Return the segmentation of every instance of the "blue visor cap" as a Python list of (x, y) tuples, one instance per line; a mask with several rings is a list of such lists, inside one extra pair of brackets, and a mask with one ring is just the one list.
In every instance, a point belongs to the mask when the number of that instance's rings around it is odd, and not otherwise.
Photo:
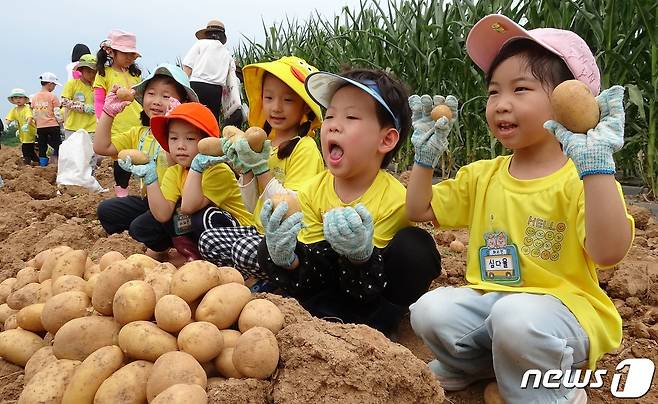
[(316, 72), (309, 75), (305, 82), (306, 89), (312, 99), (326, 109), (329, 106), (331, 99), (337, 90), (346, 84), (349, 84), (357, 87), (371, 96), (381, 105), (385, 108), (394, 120), (395, 128), (400, 131), (400, 125), (399, 118), (393, 112), (381, 95), (378, 85), (373, 80), (367, 80), (360, 82), (331, 73), (327, 72)]

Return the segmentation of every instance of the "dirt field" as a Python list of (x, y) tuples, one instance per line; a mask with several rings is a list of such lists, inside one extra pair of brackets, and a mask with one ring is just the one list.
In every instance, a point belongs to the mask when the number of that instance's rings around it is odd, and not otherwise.
[[(312, 319), (295, 301), (274, 296), (267, 297), (283, 305), (287, 327), (278, 334), (281, 353), (280, 369), (275, 373), (272, 381), (211, 379), (208, 387), (209, 403), (300, 403), (304, 402), (415, 403), (441, 402), (443, 393), (423, 363), (432, 359), (431, 354), (415, 336), (406, 319), (402, 327), (399, 345), (390, 342), (379, 333), (364, 326), (340, 325)], [(127, 255), (143, 251), (142, 246), (131, 240), (127, 234), (107, 236), (94, 215), (99, 200), (113, 196), (113, 192), (92, 195), (77, 187), (63, 187), (59, 192), (55, 186), (55, 167), (35, 168), (22, 166), (18, 149), (4, 147), (0, 152), (0, 172), (5, 184), (0, 190), (0, 281), (13, 276), (37, 253), (45, 249), (64, 244), (76, 249), (86, 249), (93, 261), (109, 250), (115, 250)], [(599, 363), (599, 368), (608, 370), (603, 388), (589, 391), (590, 401), (596, 403), (615, 403), (624, 401), (613, 397), (610, 391), (611, 377), (618, 363), (627, 358), (648, 358), (658, 364), (658, 258), (658, 225), (647, 209), (636, 205), (629, 199), (631, 211), (636, 221), (636, 238), (629, 256), (617, 268), (599, 272), (601, 284), (614, 301), (624, 320), (624, 339), (621, 347)], [(467, 232), (461, 231), (453, 233), (436, 233), (435, 238), (443, 259), (443, 274), (434, 282), (433, 287), (463, 284), (465, 253), (450, 252), (448, 245), (453, 237), (467, 243)], [(23, 370), (0, 359), (0, 404), (16, 402), (23, 385)], [(465, 391), (445, 394), (445, 403), (480, 403), (486, 382), (481, 382)], [(101, 185), (111, 189), (113, 184), (110, 161), (105, 160), (97, 176)], [(626, 402), (658, 403), (657, 375), (654, 379), (650, 392), (641, 399)]]

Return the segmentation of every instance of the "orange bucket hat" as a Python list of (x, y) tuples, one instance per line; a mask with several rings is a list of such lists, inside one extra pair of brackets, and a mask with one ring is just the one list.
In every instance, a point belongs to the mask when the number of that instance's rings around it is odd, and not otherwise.
[(169, 152), (168, 139), (168, 133), (169, 121), (173, 119), (180, 119), (189, 123), (199, 129), (205, 134), (212, 137), (220, 137), (220, 128), (215, 117), (207, 107), (199, 103), (193, 102), (181, 104), (164, 116), (156, 116), (151, 119), (151, 130), (154, 137), (165, 151)]

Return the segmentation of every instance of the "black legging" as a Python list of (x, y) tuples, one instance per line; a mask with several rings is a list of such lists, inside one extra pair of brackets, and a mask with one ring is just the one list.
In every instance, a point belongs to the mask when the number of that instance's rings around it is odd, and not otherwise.
[(129, 181), (131, 177), (131, 172), (126, 171), (121, 168), (116, 160), (115, 160), (113, 164), (113, 174), (115, 182), (117, 185), (123, 188), (127, 188), (129, 184)]
[(27, 164), (34, 162), (38, 163), (39, 161), (38, 157), (35, 151), (35, 144), (33, 143), (22, 143), (21, 148), (24, 162)]
[(61, 134), (59, 126), (50, 127), (38, 128), (37, 130), (39, 153), (39, 157), (47, 157), (47, 151), (49, 144), (54, 150), (53, 156), (58, 156), (59, 147), (61, 143)]
[(209, 108), (219, 123), (220, 121), (222, 86), (201, 82), (191, 81), (191, 86), (198, 96), (199, 102)]

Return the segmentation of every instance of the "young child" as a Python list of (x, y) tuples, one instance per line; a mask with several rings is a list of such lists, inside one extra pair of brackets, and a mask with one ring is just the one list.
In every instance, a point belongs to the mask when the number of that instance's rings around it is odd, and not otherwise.
[(80, 73), (79, 79), (71, 79), (65, 84), (61, 95), (62, 99), (62, 105), (65, 109), (64, 127), (65, 131), (65, 138), (79, 129), (83, 129), (89, 133), (93, 138), (96, 128), (96, 120), (94, 106), (94, 98), (92, 86), (96, 75), (96, 58), (90, 54), (86, 54), (81, 56), (74, 70)]
[[(229, 166), (224, 163), (226, 157), (211, 157), (198, 154), (197, 142), (207, 136), (219, 137), (220, 133), (216, 119), (208, 108), (199, 103), (186, 103), (178, 106), (164, 116), (157, 116), (152, 119), (152, 130), (155, 138), (176, 164), (168, 168), (159, 183), (154, 161), (142, 166), (132, 165), (132, 161), (120, 161), (120, 165), (125, 169), (142, 178), (147, 186), (148, 205), (153, 216), (159, 222), (150, 228), (142, 227), (133, 233), (134, 239), (146, 243), (156, 243), (160, 245), (188, 245), (186, 249), (180, 250), (188, 261), (201, 259), (196, 248), (196, 242), (200, 232), (195, 224), (204, 220), (210, 221), (213, 226), (246, 226), (253, 225), (252, 214), (245, 209), (235, 175)], [(214, 211), (209, 213), (210, 205)]]
[[(124, 132), (111, 136), (114, 119), (131, 102), (118, 100), (115, 91), (111, 91), (106, 98), (94, 138), (94, 152), (100, 155), (115, 156), (123, 149), (138, 149), (145, 153), (155, 162), (158, 178), (161, 180), (169, 164), (167, 154), (154, 138), (150, 126), (150, 119), (165, 113), (182, 102), (198, 101), (197, 96), (191, 88), (187, 76), (179, 67), (169, 64), (158, 65), (153, 73), (138, 85), (134, 87), (135, 93), (135, 101), (143, 106), (140, 125), (131, 128)], [(133, 237), (145, 228), (150, 228), (155, 220), (149, 211), (148, 200), (142, 195), (112, 198), (103, 201), (98, 205), (97, 214), (101, 224), (108, 234), (113, 234), (128, 230)], [(170, 242), (159, 244), (157, 240), (158, 235), (153, 235), (154, 242), (144, 242), (150, 249), (147, 253), (157, 259), (167, 259)]]
[[(101, 42), (99, 51), (97, 53), (97, 73), (93, 83), (95, 112), (97, 119), (101, 119), (106, 96), (110, 93), (115, 86), (126, 88), (130, 88), (137, 84), (141, 81), (141, 71), (135, 63), (136, 59), (141, 56), (136, 48), (136, 36), (131, 33), (119, 30), (113, 30), (108, 35), (107, 39)], [(142, 109), (138, 102), (134, 101), (126, 106), (114, 119), (111, 130), (112, 136), (127, 132), (132, 128), (139, 126), (143, 120)], [(130, 174), (121, 169), (115, 160), (114, 164), (115, 194), (119, 197), (128, 197), (128, 186), (130, 178)]]
[(245, 66), (243, 70), (246, 93), (249, 101), (249, 125), (261, 127), (268, 133), (268, 140), (259, 154), (251, 150), (245, 139), (233, 145), (222, 140), (225, 153), (242, 172), (243, 193), (246, 207), (255, 214), (256, 227), (224, 227), (206, 230), (199, 239), (199, 250), (204, 258), (219, 265), (233, 266), (246, 275), (265, 280), (265, 276), (258, 268), (257, 255), (263, 232), (263, 227), (258, 216), (265, 200), (278, 193), (296, 192), (307, 179), (324, 170), (322, 157), (313, 139), (315, 129), (319, 128), (322, 121), (320, 107), (310, 97), (304, 86), (304, 79), (317, 69), (300, 58), (290, 56), (271, 62), (259, 63)]
[(55, 74), (49, 72), (45, 72), (40, 76), (41, 90), (32, 96), (31, 104), (34, 118), (36, 123), (39, 153), (39, 162), (41, 166), (47, 166), (49, 162), (47, 154), (48, 146), (52, 147), (54, 151), (52, 163), (56, 163), (56, 159), (61, 141), (61, 135), (60, 126), (61, 116), (59, 111), (60, 101), (58, 97), (52, 93), (56, 86), (60, 84)]
[(8, 97), (9, 102), (15, 105), (9, 112), (5, 118), (9, 126), (16, 126), (17, 134), (21, 143), (21, 147), (24, 163), (27, 165), (39, 165), (39, 160), (35, 151), (35, 147), (36, 131), (31, 109), (27, 104), (29, 99), (24, 90), (20, 88), (13, 89)]
[(445, 101), (453, 110), (454, 119), (441, 118), (434, 123), (429, 113), (434, 105), (445, 102), (442, 98), (412, 96), (409, 101), (413, 114), (415, 161), (407, 190), (407, 211), (411, 220), (423, 221), (436, 220), (442, 228), (468, 227), (470, 231), (465, 288), (445, 287), (429, 291), (410, 307), (412, 328), (437, 357), (428, 364), (446, 390), (461, 390), (475, 381), (495, 375), (500, 393), (506, 402), (585, 403), (588, 397), (583, 389), (519, 388), (527, 369), (568, 371), (586, 366), (593, 368), (602, 356), (618, 347), (622, 336), (621, 319), (613, 303), (599, 286), (596, 266), (611, 266), (623, 259), (633, 240), (633, 218), (627, 214), (621, 188), (615, 180), (614, 152), (622, 147), (624, 130), (623, 87), (613, 86), (596, 97), (601, 111), (600, 123), (586, 134), (573, 134), (554, 121), (549, 96), (557, 84), (574, 78), (586, 84), (596, 96), (600, 89), (599, 69), (586, 43), (574, 32), (550, 28), (526, 30), (502, 15), (490, 15), (477, 22), (467, 38), (467, 53), (485, 73), (488, 90), (486, 119), (493, 136), (514, 154), (473, 163), (461, 168), (455, 178), (431, 186), (432, 171), (447, 145), (447, 135), (456, 118), (456, 100), (450, 96)]
[(296, 298), (313, 314), (319, 317), (336, 317), (346, 322), (365, 323), (394, 338), (399, 324), (409, 305), (428, 290), (431, 281), (440, 274), (440, 257), (431, 235), (422, 229), (410, 226), (404, 207), (405, 187), (384, 170), (408, 135), (410, 124), (410, 112), (406, 102), (408, 94), (403, 84), (383, 71), (351, 70), (340, 76), (324, 72), (312, 73), (306, 81), (306, 87), (312, 98), (327, 109), (321, 129), (322, 154), (329, 170), (314, 176), (297, 194), (302, 211), (283, 218), (289, 206), (283, 201), (274, 210), (271, 199), (266, 202), (261, 212), (261, 219), (265, 229), (265, 240), (260, 244), (258, 257), (260, 266), (276, 284)]

